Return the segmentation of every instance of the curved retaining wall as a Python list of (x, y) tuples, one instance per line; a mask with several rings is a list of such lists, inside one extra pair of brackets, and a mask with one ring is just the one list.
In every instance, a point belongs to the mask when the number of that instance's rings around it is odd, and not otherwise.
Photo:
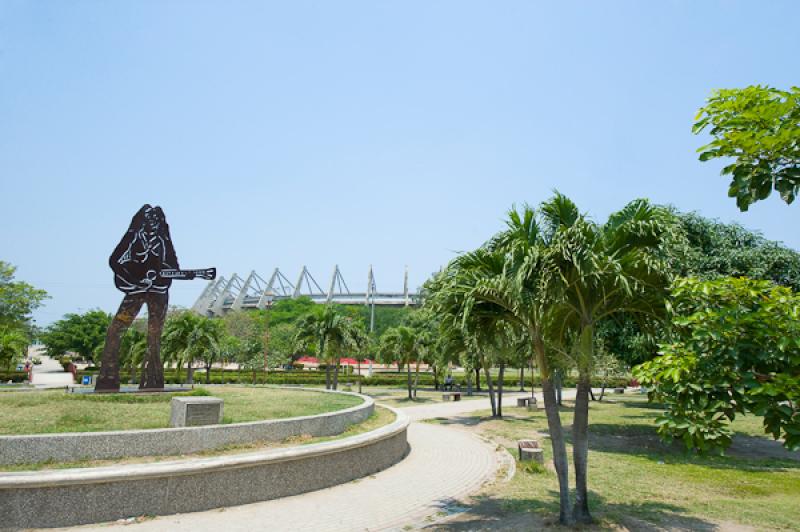
[(370, 432), (329, 442), (249, 453), (200, 459), (107, 467), (0, 474), (0, 527), (18, 528), (67, 526), (106, 521), (142, 515), (168, 515), (250, 503), (299, 494), (347, 482), (382, 470), (400, 461), (408, 452), (406, 434), (409, 421), (405, 414), (395, 411), (397, 418), (393, 423)]
[(314, 437), (339, 435), (349, 426), (366, 420), (373, 412), (374, 402), (371, 398), (354, 393), (302, 388), (285, 388), (292, 390), (311, 391), (317, 393), (337, 393), (356, 396), (364, 400), (362, 404), (347, 409), (311, 416), (230, 424), (160, 429), (8, 436), (0, 436), (0, 464), (7, 465), (44, 462), (49, 460), (63, 462), (145, 456), (177, 455), (209, 450), (229, 445), (246, 444), (262, 441), (282, 441), (290, 437), (308, 434)]

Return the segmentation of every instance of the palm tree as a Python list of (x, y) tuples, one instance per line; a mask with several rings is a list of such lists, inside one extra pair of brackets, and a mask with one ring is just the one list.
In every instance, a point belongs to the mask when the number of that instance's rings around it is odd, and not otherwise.
[(418, 357), (418, 333), (414, 328), (407, 326), (398, 326), (387, 329), (380, 338), (380, 354), (381, 360), (385, 363), (397, 362), (406, 366), (407, 374), (407, 381), (408, 399), (413, 401), (413, 390), (411, 369), (411, 365)]
[(141, 366), (144, 361), (147, 350), (147, 334), (136, 328), (136, 323), (133, 326), (129, 327), (121, 339), (119, 363), (120, 368), (127, 365), (129, 369), (129, 380), (133, 381), (135, 374), (135, 369)]
[(168, 359), (175, 362), (179, 370), (184, 363), (188, 366), (188, 381), (193, 383), (192, 364), (194, 360), (199, 359), (204, 361), (206, 369), (206, 383), (210, 382), (210, 369), (213, 362), (219, 355), (219, 343), (223, 335), (223, 326), (222, 322), (187, 311), (170, 318), (164, 328), (164, 347)]
[(163, 331), (163, 344), (164, 362), (174, 363), (179, 375), (184, 364), (188, 364), (187, 371), (187, 380), (192, 381), (191, 368), (191, 362), (189, 350), (191, 343), (192, 334), (200, 318), (200, 316), (192, 312), (186, 311), (171, 316), (168, 318)]
[(547, 300), (551, 306), (554, 342), (561, 346), (562, 352), (572, 354), (579, 373), (572, 436), (576, 483), (576, 497), (572, 518), (581, 523), (591, 522), (587, 499), (588, 413), (591, 374), (595, 361), (595, 328), (598, 322), (617, 313), (637, 314), (656, 316), (663, 313), (666, 290), (669, 284), (669, 268), (659, 253), (661, 245), (672, 230), (672, 218), (666, 210), (651, 205), (645, 200), (635, 200), (610, 217), (604, 225), (598, 225), (579, 214), (576, 206), (563, 195), (558, 194), (542, 206), (543, 218), (549, 225), (553, 237), (547, 250)]
[(431, 282), (432, 304), (441, 317), (445, 326), (462, 329), (467, 336), (483, 335), (483, 340), (489, 339), (500, 323), (511, 326), (529, 345), (541, 374), (545, 409), (553, 452), (553, 459), (559, 483), (560, 507), (560, 522), (566, 524), (570, 522), (568, 467), (565, 441), (553, 381), (553, 355), (546, 347), (551, 320), (545, 296), (547, 272), (546, 254), (551, 234), (541, 225), (538, 213), (526, 204), (521, 211), (513, 210), (509, 212), (506, 230), (498, 234), (477, 250), (459, 256)]
[[(345, 349), (357, 350), (357, 339), (360, 333), (359, 325), (350, 318), (340, 313), (337, 308), (332, 305), (326, 305), (321, 313), (311, 313), (299, 320), (295, 341), (298, 348), (306, 348), (316, 342), (320, 358), (326, 360), (326, 389), (337, 389), (340, 359)], [(331, 364), (334, 364), (334, 372), (332, 381), (330, 369)]]

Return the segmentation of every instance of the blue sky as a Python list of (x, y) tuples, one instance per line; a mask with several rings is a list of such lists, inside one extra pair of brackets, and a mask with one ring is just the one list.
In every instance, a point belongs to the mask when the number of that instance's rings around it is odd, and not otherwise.
[[(774, 197), (741, 214), (726, 194), (728, 181), (718, 175), (720, 165), (697, 162), (695, 150), (705, 140), (690, 133), (693, 116), (713, 88), (763, 84), (785, 87), (798, 83), (800, 36), (796, 29), (800, 6), (797, 2), (673, 1), (540, 2), (408, 1), (317, 2), (215, 1), (0, 1), (0, 258), (18, 266), (18, 277), (46, 289), (53, 297), (35, 316), (43, 325), (68, 312), (99, 307), (113, 312), (120, 301), (106, 261), (137, 208), (148, 202), (164, 207), (183, 267), (216, 266), (223, 275), (255, 269), (265, 276), (277, 265), (293, 279), (305, 263), (323, 285), (337, 262), (353, 290), (364, 288), (368, 265), (374, 264), (379, 289), (400, 289), (406, 263), (414, 287), (460, 251), (475, 247), (500, 228), (505, 211), (515, 203), (542, 201), (558, 188), (599, 220), (636, 196), (761, 230), (768, 237), (800, 249), (800, 205), (786, 206)], [(173, 285), (172, 303), (190, 305), (205, 285), (201, 280)]]

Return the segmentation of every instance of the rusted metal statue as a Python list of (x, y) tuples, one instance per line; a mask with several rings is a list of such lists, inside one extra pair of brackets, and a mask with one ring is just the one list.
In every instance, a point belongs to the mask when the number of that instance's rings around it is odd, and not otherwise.
[(126, 294), (108, 329), (101, 362), (100, 374), (95, 387), (96, 392), (118, 392), (120, 387), (119, 366), (119, 352), (121, 337), (137, 316), (143, 304), (147, 303), (148, 311), (147, 355), (145, 359), (139, 388), (145, 390), (159, 390), (164, 388), (163, 368), (160, 357), (160, 339), (168, 307), (168, 291), (173, 279), (215, 278), (216, 270), (212, 268), (201, 270), (180, 270), (164, 213), (160, 207), (146, 204), (135, 214), (127, 231), (109, 258), (109, 264), (114, 273), (115, 286)]

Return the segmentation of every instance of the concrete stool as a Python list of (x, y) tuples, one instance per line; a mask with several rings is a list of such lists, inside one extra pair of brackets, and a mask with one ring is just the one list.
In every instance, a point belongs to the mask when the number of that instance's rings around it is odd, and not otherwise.
[(519, 440), (518, 445), (519, 457), (520, 461), (525, 461), (532, 460), (542, 464), (544, 463), (543, 449), (539, 448), (539, 444), (537, 440)]

